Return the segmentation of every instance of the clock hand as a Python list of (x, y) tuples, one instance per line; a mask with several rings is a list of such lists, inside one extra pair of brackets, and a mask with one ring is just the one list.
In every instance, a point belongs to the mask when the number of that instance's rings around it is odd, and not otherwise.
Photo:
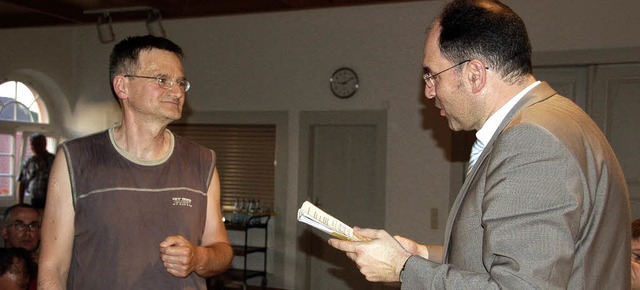
[(345, 84), (352, 80), (353, 78), (354, 80), (354, 77), (350, 77), (350, 78), (342, 82), (339, 82), (339, 84)]

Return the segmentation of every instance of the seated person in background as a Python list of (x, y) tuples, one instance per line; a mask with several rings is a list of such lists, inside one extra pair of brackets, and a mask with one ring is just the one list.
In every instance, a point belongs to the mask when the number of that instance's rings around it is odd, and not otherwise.
[(631, 289), (640, 290), (640, 219), (634, 220), (631, 225), (631, 238), (632, 236), (631, 245)]
[(7, 248), (15, 247), (27, 250), (31, 256), (33, 261), (37, 261), (38, 250), (40, 241), (40, 230), (41, 218), (39, 212), (32, 206), (28, 204), (18, 204), (10, 207), (5, 211), (2, 230), (2, 237), (4, 240), (4, 246)]
[[(33, 274), (31, 277), (28, 289), (37, 289), (37, 264), (40, 240), (40, 230), (41, 220), (40, 211), (31, 205), (27, 204), (17, 204), (10, 207), (5, 211), (2, 230), (2, 236), (5, 248), (19, 248), (24, 249), (28, 256), (31, 258), (29, 262), (33, 269)], [(4, 290), (6, 288), (0, 287), (0, 290)]]
[(0, 289), (5, 290), (18, 290), (37, 289), (34, 287), (30, 287), (30, 281), (36, 277), (35, 263), (31, 259), (29, 252), (22, 248), (0, 248)]

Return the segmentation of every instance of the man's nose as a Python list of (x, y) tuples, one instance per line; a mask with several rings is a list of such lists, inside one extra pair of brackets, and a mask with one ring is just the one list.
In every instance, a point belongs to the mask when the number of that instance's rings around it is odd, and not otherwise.
[(435, 87), (431, 87), (431, 89), (429, 86), (425, 85), (425, 89), (424, 94), (425, 92), (425, 96), (427, 99), (431, 99), (434, 98), (436, 94)]

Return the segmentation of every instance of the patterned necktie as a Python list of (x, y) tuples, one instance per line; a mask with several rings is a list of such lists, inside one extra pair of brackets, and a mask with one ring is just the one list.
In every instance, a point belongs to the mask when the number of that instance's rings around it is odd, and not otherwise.
[(482, 152), (484, 148), (484, 146), (483, 142), (478, 139), (477, 138), (473, 145), (468, 166), (467, 175), (470, 173), (478, 158)]

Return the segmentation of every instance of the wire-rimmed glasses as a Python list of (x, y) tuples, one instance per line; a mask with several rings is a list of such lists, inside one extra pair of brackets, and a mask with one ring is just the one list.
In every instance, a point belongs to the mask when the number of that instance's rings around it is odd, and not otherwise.
[(32, 231), (39, 230), (41, 226), (40, 223), (36, 222), (31, 222), (33, 223), (26, 224), (20, 221), (17, 221), (6, 226), (9, 227), (13, 227), (18, 231), (22, 232), (27, 230)]
[(166, 76), (154, 76), (156, 77), (148, 76), (144, 76), (127, 74), (123, 77), (140, 78), (151, 79), (155, 79), (157, 83), (161, 88), (165, 89), (169, 89), (174, 86), (173, 85), (177, 84), (183, 92), (187, 92), (190, 88), (190, 83), (189, 81), (185, 79), (181, 79), (176, 81)]
[(447, 71), (463, 64), (470, 61), (471, 60), (465, 60), (461, 62), (441, 71), (432, 75), (430, 72), (423, 74), (423, 76), (422, 77), (426, 84), (428, 88), (433, 88), (435, 84), (435, 77)]

